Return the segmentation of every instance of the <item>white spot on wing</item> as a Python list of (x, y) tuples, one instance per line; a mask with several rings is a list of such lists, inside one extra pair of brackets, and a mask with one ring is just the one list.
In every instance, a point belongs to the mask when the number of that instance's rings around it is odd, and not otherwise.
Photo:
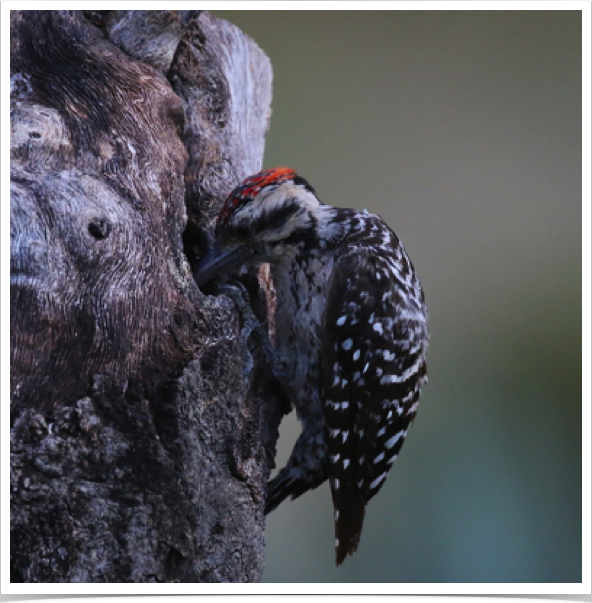
[(372, 489), (376, 488), (385, 478), (387, 474), (383, 473), (378, 477), (370, 483), (369, 488)]
[(406, 431), (404, 430), (399, 432), (385, 442), (385, 447), (389, 449), (393, 447), (400, 439), (406, 435)]
[(348, 338), (349, 339), (344, 340), (342, 344), (342, 348), (345, 350), (348, 350), (352, 348), (353, 343), (352, 339)]
[(393, 375), (393, 374), (382, 376), (380, 383), (382, 385), (389, 383), (402, 383), (406, 381), (414, 374), (418, 371), (420, 363), (418, 362), (412, 366), (399, 376), (400, 375)]

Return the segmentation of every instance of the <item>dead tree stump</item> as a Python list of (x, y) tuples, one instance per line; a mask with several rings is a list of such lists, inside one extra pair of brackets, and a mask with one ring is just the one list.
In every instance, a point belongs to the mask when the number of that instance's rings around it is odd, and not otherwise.
[[(221, 201), (243, 177), (260, 169), (270, 113), (271, 71), (269, 60), (251, 39), (230, 24), (201, 11), (11, 11), (11, 565), (13, 582), (170, 582), (257, 581), (261, 578), (264, 555), (264, 487), (272, 465), (281, 411), (264, 360), (240, 337), (241, 321), (230, 298), (202, 295), (193, 281), (191, 268), (210, 244), (212, 222)], [(265, 319), (265, 298), (254, 278), (247, 282), (255, 310)]]

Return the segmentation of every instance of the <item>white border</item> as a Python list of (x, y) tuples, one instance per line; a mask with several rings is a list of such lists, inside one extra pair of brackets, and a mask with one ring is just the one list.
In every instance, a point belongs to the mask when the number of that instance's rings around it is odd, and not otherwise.
[[(8, 378), (10, 353), (8, 304), (9, 300), (10, 245), (9, 240), (10, 216), (9, 209), (10, 187), (9, 182), (10, 166), (9, 151), (10, 145), (9, 110), (10, 33), (9, 10), (68, 9), (81, 7), (81, 2), (27, 2), (4, 0), (1, 7), (2, 27), (2, 200), (1, 208), (2, 326), (2, 378), (1, 383), (2, 445), (2, 594), (37, 593), (41, 594), (68, 593), (100, 594), (115, 593), (228, 593), (249, 592), (265, 594), (279, 592), (299, 593), (318, 592), (364, 594), (380, 592), (443, 594), (448, 593), (504, 593), (577, 594), (590, 593), (590, 476), (591, 472), (590, 455), (591, 394), (590, 379), (591, 355), (590, 351), (591, 309), (590, 285), (591, 261), (591, 209), (590, 166), (592, 162), (590, 151), (590, 3), (586, 1), (515, 1), (497, 2), (490, 1), (420, 2), (330, 1), (204, 2), (175, 2), (175, 9), (238, 10), (319, 10), (580, 10), (583, 17), (583, 45), (584, 51), (582, 67), (583, 85), (583, 202), (582, 206), (583, 276), (583, 433), (583, 584), (399, 584), (391, 585), (343, 584), (322, 585), (282, 584), (216, 585), (194, 584), (76, 584), (72, 585), (50, 584), (9, 584), (9, 487), (10, 453), (8, 432), (10, 391)], [(113, 9), (138, 8), (139, 2), (84, 2), (84, 8)], [(142, 8), (170, 8), (171, 2), (142, 2)]]

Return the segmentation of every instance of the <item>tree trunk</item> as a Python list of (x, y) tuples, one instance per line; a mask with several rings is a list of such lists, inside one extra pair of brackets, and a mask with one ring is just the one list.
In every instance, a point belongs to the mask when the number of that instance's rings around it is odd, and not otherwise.
[[(191, 268), (211, 243), (211, 226), (221, 200), (243, 177), (260, 169), (270, 113), (271, 69), (268, 59), (255, 43), (232, 25), (199, 11), (11, 11), (11, 581), (16, 582), (170, 582), (257, 581), (261, 578), (264, 555), (264, 488), (272, 466), (281, 412), (276, 391), (261, 354), (241, 336), (241, 319), (231, 298), (202, 295), (193, 280)], [(245, 280), (255, 312), (265, 321), (267, 295), (252, 275)]]

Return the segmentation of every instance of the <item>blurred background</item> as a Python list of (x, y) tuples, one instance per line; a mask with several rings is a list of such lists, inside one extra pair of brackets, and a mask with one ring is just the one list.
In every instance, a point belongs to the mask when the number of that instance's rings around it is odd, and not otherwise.
[[(429, 384), (424, 390), (417, 419), (383, 489), (369, 505), (359, 551), (336, 570), (332, 512), (328, 485), (282, 506), (268, 518), (266, 582), (580, 582), (582, 566), (581, 477), (581, 336), (581, 17), (579, 11), (213, 11), (247, 32), (270, 57), (274, 71), (274, 100), (264, 166), (288, 165), (309, 180), (325, 203), (360, 208), (382, 215), (402, 239), (422, 281), (430, 314)], [(300, 429), (293, 415), (283, 420), (278, 465), (283, 466)]]

